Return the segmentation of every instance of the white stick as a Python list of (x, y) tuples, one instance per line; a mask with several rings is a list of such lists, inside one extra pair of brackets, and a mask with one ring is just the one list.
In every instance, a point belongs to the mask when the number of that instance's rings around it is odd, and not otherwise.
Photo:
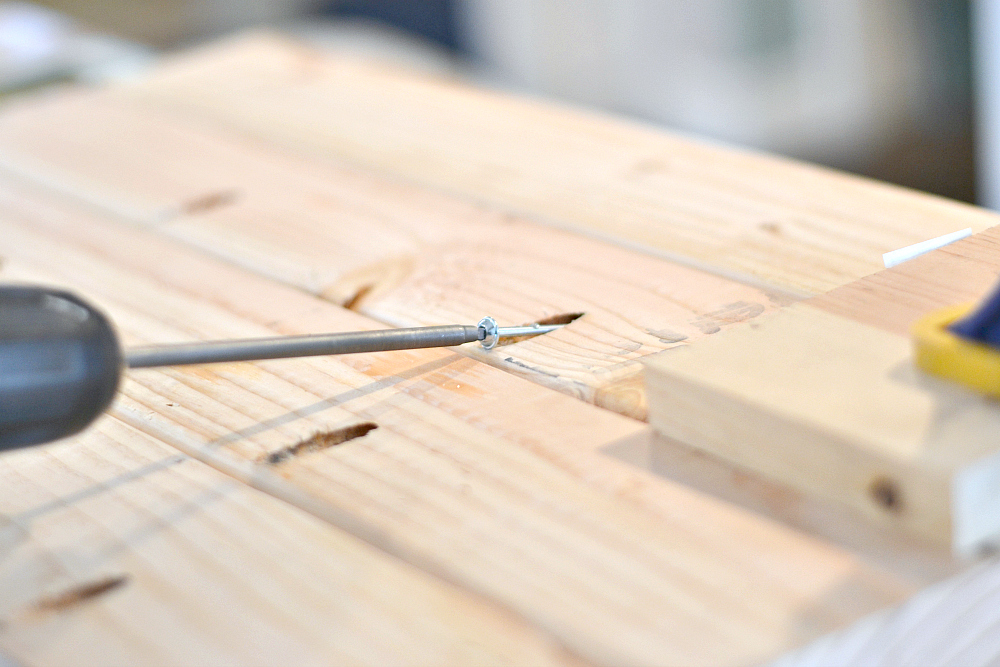
[(937, 249), (971, 235), (973, 229), (967, 228), (963, 230), (951, 233), (915, 244), (883, 254), (884, 267), (889, 268), (923, 254), (932, 250)]

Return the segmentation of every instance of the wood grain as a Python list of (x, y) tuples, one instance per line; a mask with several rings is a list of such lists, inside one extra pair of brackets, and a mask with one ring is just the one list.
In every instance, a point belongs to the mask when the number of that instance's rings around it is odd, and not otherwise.
[[(618, 440), (644, 436), (645, 427), (448, 351), (425, 350), (377, 355), (133, 372), (112, 413), (129, 425), (308, 511), (451, 583), (503, 606), (552, 636), (572, 654), (600, 664), (752, 664), (903, 597), (911, 588), (891, 574), (869, 567), (847, 553), (606, 457), (599, 451)], [(206, 257), (153, 232), (82, 211), (9, 182), (0, 191), (0, 252), (6, 259), (3, 276), (72, 286), (108, 310), (129, 342), (289, 333), (376, 325), (357, 314)], [(268, 456), (324, 432), (369, 422), (379, 426), (362, 437), (271, 464)]]
[(995, 287), (1000, 276), (1000, 229), (991, 229), (909, 261), (890, 270), (883, 271), (809, 300), (811, 306), (904, 336), (909, 336), (911, 327), (917, 319), (936, 310), (967, 302), (979, 301)]
[(435, 80), (379, 65), (328, 56), (272, 34), (256, 34), (186, 53), (130, 89), (130, 93), (164, 106), (183, 109), (232, 128), (312, 154), (362, 165), (440, 190), (487, 202), (554, 226), (582, 231), (731, 275), (806, 294), (819, 294), (881, 269), (881, 253), (968, 227), (978, 232), (996, 224), (997, 216), (976, 208), (786, 160), (692, 141), (643, 125), (535, 100), (471, 88), (451, 80)]
[(520, 324), (576, 313), (583, 315), (565, 330), (486, 353), (474, 347), (463, 349), (466, 354), (549, 387), (636, 418), (646, 417), (639, 360), (646, 355), (699, 339), (790, 302), (788, 295), (747, 285), (638, 252), (532, 223), (525, 219), (359, 171), (293, 155), (121, 95), (77, 93), (30, 101), (0, 116), (0, 161), (9, 171), (132, 220), (154, 226), (168, 234), (252, 270), (302, 288), (393, 326), (474, 323), (488, 313), (504, 324)]
[(440, 581), (307, 514), (206, 467), (111, 417), (104, 417), (89, 433), (48, 447), (7, 453), (0, 460), (0, 648), (20, 664), (271, 664), (491, 664), (578, 664), (570, 655), (513, 614)]

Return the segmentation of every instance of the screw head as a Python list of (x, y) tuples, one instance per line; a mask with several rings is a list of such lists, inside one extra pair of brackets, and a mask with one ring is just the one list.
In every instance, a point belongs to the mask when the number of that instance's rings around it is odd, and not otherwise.
[(498, 332), (498, 325), (492, 317), (488, 316), (482, 319), (478, 324), (481, 333), (480, 342), (483, 348), (488, 351), (493, 349), (496, 345), (499, 339)]

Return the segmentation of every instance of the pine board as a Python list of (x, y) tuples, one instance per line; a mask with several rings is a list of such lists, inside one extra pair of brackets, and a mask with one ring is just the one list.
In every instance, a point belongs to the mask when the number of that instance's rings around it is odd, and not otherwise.
[[(127, 424), (316, 515), (423, 570), (508, 610), (554, 638), (570, 655), (599, 664), (752, 664), (902, 598), (913, 588), (889, 573), (871, 568), (845, 552), (612, 459), (599, 450), (645, 435), (645, 427), (449, 351), (424, 351), (132, 373), (112, 414)], [(145, 228), (115, 221), (7, 182), (0, 198), (3, 277), (71, 285), (109, 310), (130, 342), (272, 334), (375, 326), (360, 315), (206, 257)], [(316, 433), (371, 420), (380, 427), (362, 438), (271, 465), (266, 457)]]
[(506, 610), (446, 584), (301, 511), (219, 473), (109, 416), (84, 435), (44, 448), (5, 453), (0, 462), (0, 649), (18, 664), (368, 664), (426, 664), (562, 665), (579, 664), (551, 640)]
[(979, 301), (995, 287), (1000, 276), (1000, 229), (993, 228), (959, 241), (937, 250), (809, 300), (810, 306), (903, 336), (909, 336), (911, 327), (920, 317), (936, 310), (963, 303)]
[(1000, 530), (1000, 513), (995, 491), (1000, 474), (1000, 451), (995, 436), (1000, 430), (1000, 407), (962, 387), (923, 374), (911, 364), (911, 342), (905, 332), (915, 319), (930, 311), (980, 296), (997, 275), (996, 232), (992, 230), (932, 253), (682, 351), (651, 358), (647, 370), (653, 427), (666, 435), (777, 480), (807, 494), (845, 504), (873, 522), (969, 554), (995, 539)]
[(473, 346), (463, 352), (510, 372), (634, 418), (646, 417), (640, 360), (646, 355), (696, 340), (791, 302), (785, 294), (748, 285), (642, 253), (539, 225), (520, 217), (362, 171), (302, 157), (114, 92), (53, 95), (48, 99), (26, 101), (0, 115), (0, 162), (7, 170), (125, 218), (148, 225), (237, 264), (340, 303), (392, 327), (475, 322), (487, 314), (508, 326), (582, 313), (566, 330), (485, 353)]
[(976, 233), (996, 224), (997, 216), (980, 209), (782, 159), (701, 143), (639, 124), (536, 100), (472, 88), (455, 81), (434, 79), (380, 65), (329, 56), (275, 35), (257, 33), (179, 55), (129, 91), (162, 107), (182, 108), (231, 128), (312, 154), (365, 166), (429, 187), (486, 202), (554, 226), (581, 231), (723, 273), (803, 294), (819, 294), (881, 269), (882, 253), (969, 227)]

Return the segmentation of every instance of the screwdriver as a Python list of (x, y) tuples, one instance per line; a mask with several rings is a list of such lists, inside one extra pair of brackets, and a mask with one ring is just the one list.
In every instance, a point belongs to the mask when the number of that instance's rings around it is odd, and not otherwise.
[(561, 324), (499, 328), (492, 317), (485, 317), (475, 326), (456, 325), (220, 341), (122, 349), (111, 321), (101, 311), (69, 292), (38, 286), (0, 286), (0, 451), (45, 443), (80, 432), (102, 413), (115, 397), (124, 369), (169, 366), (454, 346), (477, 341), (490, 351), (501, 338), (542, 334), (561, 328)]

